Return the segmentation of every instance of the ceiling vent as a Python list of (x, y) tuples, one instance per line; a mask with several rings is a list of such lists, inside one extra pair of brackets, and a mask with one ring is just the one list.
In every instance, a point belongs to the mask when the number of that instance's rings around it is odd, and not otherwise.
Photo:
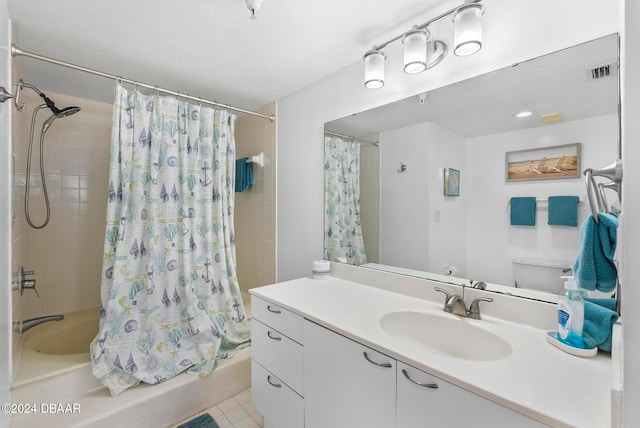
[(588, 80), (599, 80), (608, 77), (617, 75), (617, 65), (614, 61), (614, 63), (607, 64), (594, 67), (587, 69)]

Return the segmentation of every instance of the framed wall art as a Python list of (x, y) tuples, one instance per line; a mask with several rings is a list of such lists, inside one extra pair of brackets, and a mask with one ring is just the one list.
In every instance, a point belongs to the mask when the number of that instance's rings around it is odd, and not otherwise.
[(518, 181), (551, 179), (574, 178), (580, 178), (581, 174), (581, 143), (570, 144), (506, 152), (505, 167), (506, 165), (506, 182)]
[(460, 171), (452, 168), (444, 168), (444, 196), (459, 196), (460, 188)]

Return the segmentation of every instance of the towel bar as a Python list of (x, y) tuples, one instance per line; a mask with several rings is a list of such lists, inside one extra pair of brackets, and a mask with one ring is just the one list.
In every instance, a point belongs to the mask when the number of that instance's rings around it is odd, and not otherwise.
[[(540, 199), (536, 198), (536, 202), (539, 203), (547, 203), (548, 201), (548, 199)], [(510, 201), (512, 197), (507, 197), (507, 204), (510, 204)], [(582, 199), (579, 198), (578, 202), (581, 203), (583, 202)], [(556, 196), (554, 195), (553, 195), (551, 196)], [(562, 196), (560, 195), (559, 195), (557, 196)]]

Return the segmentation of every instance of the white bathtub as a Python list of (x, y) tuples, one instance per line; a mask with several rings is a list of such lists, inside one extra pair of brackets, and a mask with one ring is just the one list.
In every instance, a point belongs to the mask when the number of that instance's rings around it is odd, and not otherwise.
[[(23, 349), (16, 376), (11, 388), (12, 402), (18, 404), (29, 404), (38, 411), (34, 414), (13, 414), (11, 427), (18, 428), (39, 426), (48, 428), (65, 427), (157, 427), (170, 426), (241, 392), (250, 387), (250, 348), (244, 348), (230, 360), (222, 361), (212, 374), (204, 378), (183, 374), (158, 385), (141, 385), (116, 397), (111, 397), (108, 391), (92, 376), (88, 348), (98, 329), (98, 309), (93, 309), (66, 314), (64, 321), (50, 322), (37, 326), (25, 333)], [(72, 411), (79, 408), (79, 412), (73, 413), (52, 414), (50, 404), (68, 406)], [(249, 296), (242, 296), (245, 302), (250, 302)], [(249, 315), (251, 310), (247, 304), (246, 310)]]

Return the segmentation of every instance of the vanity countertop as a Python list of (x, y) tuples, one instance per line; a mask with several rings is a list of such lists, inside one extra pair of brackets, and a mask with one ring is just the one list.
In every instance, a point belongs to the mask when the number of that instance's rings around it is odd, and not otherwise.
[(545, 330), (484, 315), (479, 324), (508, 341), (512, 348), (512, 354), (506, 358), (494, 361), (472, 361), (449, 357), (432, 352), (417, 344), (395, 338), (381, 329), (380, 320), (387, 313), (405, 310), (428, 312), (442, 311), (444, 300), (435, 302), (339, 278), (332, 277), (325, 280), (302, 278), (250, 290), (251, 294), (278, 305), (345, 336), (442, 379), (551, 426), (605, 427), (611, 424), (611, 360), (607, 353), (591, 358), (581, 358), (567, 354), (546, 343)]

